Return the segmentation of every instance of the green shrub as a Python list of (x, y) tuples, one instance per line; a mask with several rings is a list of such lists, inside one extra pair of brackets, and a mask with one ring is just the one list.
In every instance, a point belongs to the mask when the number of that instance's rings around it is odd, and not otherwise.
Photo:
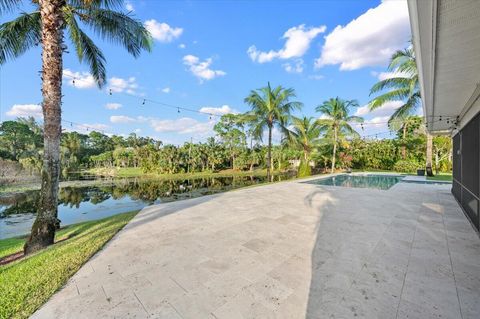
[(415, 171), (421, 167), (421, 166), (419, 163), (411, 161), (403, 160), (398, 160), (394, 165), (394, 170), (399, 172), (412, 173), (417, 172)]
[(303, 159), (300, 163), (297, 174), (297, 177), (304, 177), (311, 176), (311, 168), (308, 162), (305, 162)]

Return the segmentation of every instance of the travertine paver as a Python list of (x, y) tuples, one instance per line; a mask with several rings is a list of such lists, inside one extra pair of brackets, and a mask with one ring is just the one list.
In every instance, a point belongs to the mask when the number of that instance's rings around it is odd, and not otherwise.
[(318, 186), (297, 182), (287, 182), (149, 207), (139, 214), (100, 252), (80, 269), (64, 288), (34, 314), (34, 318), (321, 318), (480, 318), (480, 239), (474, 231), (450, 193), (450, 186), (399, 183), (387, 191), (366, 189)]

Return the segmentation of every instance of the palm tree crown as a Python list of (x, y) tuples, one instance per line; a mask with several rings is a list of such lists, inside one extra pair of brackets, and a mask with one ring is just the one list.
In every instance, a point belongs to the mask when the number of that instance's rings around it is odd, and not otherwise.
[[(0, 65), (23, 54), (32, 47), (41, 44), (42, 50), (42, 109), (44, 117), (44, 155), (40, 196), (37, 215), (30, 235), (24, 246), (24, 252), (28, 254), (54, 243), (55, 230), (61, 225), (58, 216), (58, 195), (60, 163), (61, 115), (63, 60), (63, 53), (67, 48), (64, 42), (64, 31), (66, 30), (79, 60), (87, 63), (98, 87), (102, 87), (106, 81), (105, 57), (102, 52), (81, 28), (86, 27), (102, 38), (123, 46), (131, 54), (136, 57), (144, 50), (151, 51), (151, 36), (141, 22), (134, 19), (129, 15), (115, 10), (123, 6), (124, 0), (35, 0), (30, 2), (34, 8), (33, 12), (21, 14), (18, 18), (0, 25)], [(0, 0), (0, 14), (20, 9), (21, 0)]]
[(413, 47), (395, 52), (392, 56), (388, 69), (393, 72), (393, 76), (378, 82), (371, 88), (370, 95), (381, 92), (386, 91), (373, 99), (369, 104), (370, 110), (374, 110), (384, 105), (388, 102), (400, 100), (404, 102), (391, 116), (389, 120), (389, 126), (393, 129), (398, 129), (404, 119), (413, 114), (420, 104), (421, 100), (416, 62)]
[(320, 124), (317, 120), (312, 117), (307, 117), (305, 116), (301, 118), (296, 117), (292, 117), (291, 122), (292, 127), (288, 130), (287, 141), (293, 146), (303, 151), (304, 155), (304, 160), (308, 161), (311, 153), (318, 143), (319, 141), (319, 136), (321, 132), (321, 128)]
[[(150, 51), (152, 46), (151, 36), (140, 21), (136, 20), (128, 13), (113, 10), (123, 7), (124, 0), (66, 0), (62, 8), (63, 26), (68, 32), (69, 38), (75, 49), (76, 54), (80, 62), (86, 62), (98, 86), (102, 87), (106, 81), (106, 61), (104, 55), (100, 49), (84, 31), (82, 27), (87, 27), (103, 39), (122, 46), (134, 57), (138, 57), (142, 50)], [(0, 25), (0, 65), (18, 57), (29, 49), (40, 44), (42, 35), (42, 28), (40, 8), (37, 1), (32, 1), (35, 8), (33, 12), (21, 14), (18, 18)], [(17, 9), (19, 0), (0, 0), (0, 14)]]
[(252, 133), (257, 139), (262, 140), (263, 133), (267, 128), (268, 132), (267, 179), (271, 180), (271, 157), (272, 131), (274, 126), (278, 126), (282, 131), (285, 131), (291, 116), (291, 112), (296, 109), (300, 109), (303, 103), (290, 100), (296, 97), (294, 90), (290, 88), (284, 88), (280, 86), (273, 88), (269, 84), (265, 87), (251, 91), (249, 95), (245, 98), (245, 102), (251, 106), (251, 111), (247, 113), (246, 118), (251, 124), (252, 128)]
[(358, 107), (358, 102), (355, 100), (344, 100), (337, 97), (323, 102), (323, 104), (319, 105), (316, 109), (317, 112), (321, 113), (321, 118), (318, 120), (321, 131), (325, 132), (326, 136), (331, 136), (333, 141), (332, 167), (331, 170), (333, 174), (335, 167), (336, 152), (339, 134), (348, 135), (359, 135), (349, 123), (355, 122), (359, 123), (363, 122), (363, 118), (361, 117), (349, 115), (352, 108)]
[(316, 107), (316, 111), (320, 113), (319, 124), (323, 132), (332, 132), (336, 127), (340, 133), (347, 135), (358, 135), (355, 129), (349, 124), (355, 122), (359, 123), (363, 122), (363, 117), (349, 115), (351, 109), (360, 106), (356, 100), (344, 100), (338, 97), (322, 102), (324, 103)]

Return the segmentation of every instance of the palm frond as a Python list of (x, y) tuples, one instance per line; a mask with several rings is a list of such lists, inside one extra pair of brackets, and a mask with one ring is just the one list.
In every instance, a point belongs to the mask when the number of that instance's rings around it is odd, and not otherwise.
[(130, 15), (119, 12), (98, 8), (93, 8), (88, 10), (84, 10), (81, 8), (75, 8), (75, 12), (85, 24), (92, 28), (96, 34), (104, 39), (123, 46), (129, 53), (135, 57), (139, 57), (141, 50), (151, 51), (152, 45), (152, 39), (150, 34), (140, 21), (133, 19)]
[(363, 123), (364, 121), (363, 117), (357, 116), (350, 116), (346, 118), (346, 121), (349, 122)]
[(412, 84), (412, 79), (413, 78), (397, 76), (399, 77), (394, 77), (390, 78), (380, 81), (373, 85), (371, 89), (370, 90), (370, 95), (374, 94), (389, 88), (397, 89), (400, 88), (408, 87)]
[(34, 12), (29, 14), (25, 13), (20, 15), (19, 17), (12, 21), (4, 23), (0, 26), (0, 64), (4, 64), (8, 60), (16, 58), (23, 54), (25, 51), (39, 43), (41, 38), (41, 31), (40, 12)]
[(398, 100), (404, 100), (409, 97), (411, 92), (409, 88), (401, 88), (399, 89), (393, 90), (385, 93), (375, 98), (369, 103), (369, 107), (370, 111), (372, 111), (384, 105), (385, 103)]
[(412, 115), (413, 111), (417, 108), (419, 103), (420, 103), (420, 97), (419, 93), (416, 93), (410, 97), (405, 104), (404, 104), (397, 109), (396, 110), (391, 116), (388, 122), (389, 128), (390, 126), (393, 130), (397, 127), (399, 123), (403, 122), (408, 116)]
[(106, 82), (106, 70), (105, 66), (106, 62), (105, 58), (102, 52), (86, 34), (79, 28), (74, 16), (66, 13), (65, 19), (69, 32), (71, 40), (75, 47), (80, 62), (86, 61), (90, 68), (90, 72), (94, 78), (99, 88), (101, 88)]
[(6, 13), (10, 12), (18, 8), (20, 6), (18, 5), (22, 3), (22, 0), (0, 0), (0, 15)]
[(125, 0), (68, 0), (69, 4), (70, 5), (75, 7), (92, 8), (100, 8), (115, 9), (119, 9), (123, 7), (125, 2), (123, 1)]

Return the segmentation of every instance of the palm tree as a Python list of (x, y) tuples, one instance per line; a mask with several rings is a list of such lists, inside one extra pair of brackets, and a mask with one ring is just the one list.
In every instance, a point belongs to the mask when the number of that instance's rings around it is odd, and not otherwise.
[[(107, 40), (122, 45), (133, 57), (138, 57), (142, 50), (151, 50), (151, 37), (140, 21), (133, 19), (130, 15), (114, 10), (123, 7), (123, 0), (40, 0), (31, 2), (35, 9), (30, 13), (22, 13), (18, 18), (0, 25), (0, 64), (20, 56), (29, 49), (39, 44), (42, 44), (42, 92), (43, 98), (42, 107), (44, 118), (44, 154), (41, 193), (37, 216), (24, 249), (25, 253), (30, 253), (53, 243), (55, 232), (60, 222), (57, 217), (57, 209), (60, 163), (61, 111), (63, 62), (62, 57), (67, 47), (64, 41), (64, 31), (68, 30), (70, 40), (80, 61), (87, 63), (99, 88), (105, 84), (106, 80), (105, 58), (102, 52), (79, 26), (87, 26), (96, 34)], [(0, 0), (0, 14), (11, 12), (19, 7), (20, 0)]]
[(384, 105), (388, 102), (401, 100), (405, 102), (391, 115), (389, 122), (389, 126), (398, 129), (404, 119), (414, 113), (421, 103), (421, 100), (417, 68), (413, 48), (396, 51), (392, 56), (388, 68), (389, 72), (393, 72), (393, 76), (380, 81), (371, 88), (370, 95), (381, 92), (386, 91), (373, 99), (369, 104), (370, 110), (372, 111)]
[[(398, 50), (392, 56), (388, 68), (390, 72), (393, 72), (394, 76), (388, 78), (380, 81), (371, 88), (370, 95), (381, 92), (384, 92), (373, 99), (369, 104), (371, 112), (372, 111), (384, 105), (388, 102), (401, 100), (403, 103), (391, 116), (389, 120), (389, 127), (395, 130), (399, 129), (407, 117), (413, 115), (421, 104), (421, 98), (418, 72), (413, 47), (410, 47), (403, 50)], [(426, 130), (427, 140), (427, 147), (426, 162), (427, 172), (431, 173), (432, 161), (432, 137)]]
[(296, 109), (299, 109), (304, 105), (300, 102), (290, 100), (296, 97), (294, 89), (290, 88), (284, 88), (281, 86), (274, 87), (273, 90), (269, 82), (266, 87), (251, 91), (249, 95), (245, 98), (245, 102), (251, 106), (251, 111), (244, 117), (252, 124), (252, 133), (257, 139), (262, 140), (263, 131), (268, 128), (268, 141), (267, 164), (267, 180), (272, 181), (271, 171), (272, 131), (275, 126), (279, 127), (281, 131), (285, 131), (291, 116), (291, 112)]
[(319, 141), (319, 136), (321, 132), (321, 128), (320, 124), (317, 120), (312, 117), (307, 117), (305, 116), (301, 118), (293, 117), (292, 116), (291, 123), (292, 128), (289, 129), (287, 133), (287, 140), (290, 145), (303, 151), (303, 158), (306, 163), (308, 163), (310, 159), (310, 155), (313, 150)]
[(349, 123), (354, 122), (360, 123), (364, 121), (362, 117), (349, 115), (351, 108), (358, 107), (358, 102), (355, 100), (344, 100), (337, 97), (323, 102), (323, 104), (318, 106), (315, 110), (322, 114), (318, 121), (321, 129), (323, 131), (328, 135), (332, 136), (333, 148), (331, 172), (334, 173), (335, 169), (335, 165), (336, 153), (339, 136), (339, 134), (352, 135), (359, 135)]

